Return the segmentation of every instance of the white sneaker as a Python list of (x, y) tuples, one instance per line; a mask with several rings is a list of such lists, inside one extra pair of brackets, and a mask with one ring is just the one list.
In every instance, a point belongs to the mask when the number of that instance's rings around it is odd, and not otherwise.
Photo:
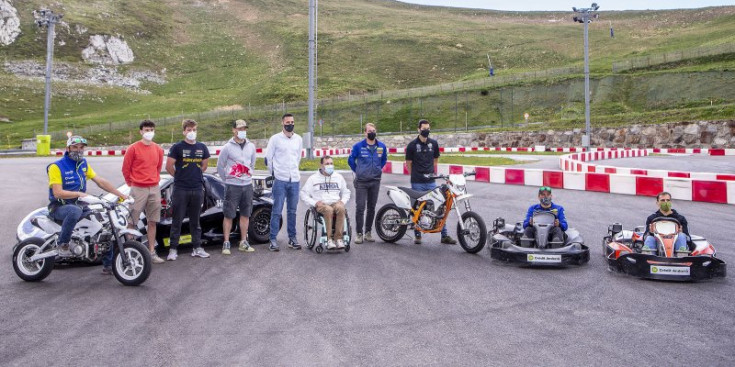
[(191, 255), (193, 257), (209, 258), (210, 256), (208, 253), (203, 250), (203, 248), (199, 247), (194, 249)]
[(345, 244), (343, 240), (342, 239), (338, 239), (336, 242), (337, 249), (343, 249), (345, 248)]
[(177, 260), (178, 255), (176, 249), (170, 249), (167, 258), (168, 261), (173, 261)]
[(337, 248), (333, 240), (329, 239), (327, 242), (326, 248), (329, 250)]
[(165, 262), (165, 260), (164, 260), (158, 256), (156, 252), (155, 251), (150, 253), (152, 261), (155, 264), (160, 264)]

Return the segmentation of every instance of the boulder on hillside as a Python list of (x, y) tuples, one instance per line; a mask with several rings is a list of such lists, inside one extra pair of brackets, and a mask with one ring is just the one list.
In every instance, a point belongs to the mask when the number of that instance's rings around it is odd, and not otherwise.
[(13, 6), (11, 0), (0, 0), (0, 46), (6, 46), (13, 43), (21, 32), (20, 25), (20, 20), (17, 11)]
[(133, 52), (124, 40), (115, 36), (103, 35), (90, 35), (89, 46), (82, 51), (82, 56), (85, 61), (92, 64), (115, 65), (128, 64), (134, 62), (134, 56)]

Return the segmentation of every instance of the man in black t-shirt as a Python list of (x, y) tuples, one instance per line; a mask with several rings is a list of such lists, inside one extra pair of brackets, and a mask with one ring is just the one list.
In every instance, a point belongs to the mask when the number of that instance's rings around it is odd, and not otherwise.
[(199, 219), (204, 197), (203, 192), (204, 177), (202, 172), (206, 171), (210, 155), (207, 147), (203, 144), (196, 141), (197, 133), (197, 121), (187, 119), (182, 122), (183, 134), (185, 139), (175, 144), (170, 148), (166, 165), (166, 171), (174, 177), (174, 186), (172, 196), (172, 207), (173, 215), (170, 233), (170, 249), (167, 260), (172, 261), (176, 260), (183, 219), (188, 216), (193, 248), (192, 257), (208, 258), (209, 254), (205, 252), (201, 246), (201, 228)]
[[(418, 131), (419, 133), (418, 137), (409, 143), (406, 148), (405, 157), (407, 167), (410, 173), (411, 188), (420, 191), (424, 191), (433, 190), (436, 186), (434, 179), (427, 177), (434, 174), (435, 170), (440, 154), (438, 142), (436, 140), (429, 138), (430, 128), (430, 121), (423, 119), (419, 121)], [(453, 245), (457, 243), (449, 234), (444, 226), (441, 231), (441, 243)], [(414, 243), (421, 244), (421, 232), (415, 230), (415, 238)]]

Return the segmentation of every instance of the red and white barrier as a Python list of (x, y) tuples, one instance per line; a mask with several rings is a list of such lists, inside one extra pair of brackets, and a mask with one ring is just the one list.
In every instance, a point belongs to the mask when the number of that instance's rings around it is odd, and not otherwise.
[[(643, 196), (654, 196), (662, 191), (669, 191), (674, 199), (681, 200), (728, 204), (735, 204), (735, 181), (712, 181), (673, 177), (652, 177), (627, 174), (572, 171), (475, 166), (448, 164), (438, 164), (437, 173), (442, 174), (469, 172), (475, 171), (477, 175), (468, 177), (468, 180), (500, 184), (534, 186), (548, 186), (554, 188)], [(383, 173), (409, 175), (405, 162), (389, 161), (384, 168)]]

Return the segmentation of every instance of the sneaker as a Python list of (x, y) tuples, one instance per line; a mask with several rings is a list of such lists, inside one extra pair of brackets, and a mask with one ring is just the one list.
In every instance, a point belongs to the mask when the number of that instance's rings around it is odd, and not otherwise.
[(375, 242), (371, 234), (371, 232), (367, 232), (364, 237), (364, 241), (367, 242)]
[(58, 244), (54, 247), (51, 247), (50, 250), (57, 250), (57, 254), (60, 256), (69, 256), (71, 255), (70, 248), (69, 244)]
[(345, 248), (345, 244), (343, 240), (342, 239), (338, 239), (336, 242), (336, 245), (337, 249), (343, 249)]
[(239, 251), (248, 253), (250, 252), (254, 252), (255, 250), (248, 242), (247, 240), (242, 240), (238, 248)]
[(227, 241), (223, 243), (222, 254), (225, 255), (231, 255), (231, 253), (230, 249), (231, 245), (229, 241)]
[(273, 252), (277, 252), (280, 251), (280, 247), (278, 245), (276, 241), (272, 240), (270, 241), (269, 250)]
[(442, 244), (452, 245), (456, 245), (457, 243), (458, 242), (451, 237), (447, 235), (446, 236), (442, 236), (441, 241)]
[(113, 274), (112, 267), (110, 266), (104, 266), (102, 270), (102, 274), (105, 275), (111, 275)]
[(336, 247), (336, 246), (333, 240), (329, 239), (327, 242), (326, 248), (329, 250), (335, 249)]
[(209, 258), (211, 256), (206, 252), (204, 251), (202, 247), (199, 247), (194, 249), (191, 255), (193, 257)]
[(363, 234), (359, 233), (358, 233), (355, 238), (354, 244), (362, 244), (363, 242)]
[(176, 249), (170, 249), (167, 258), (168, 261), (173, 261), (177, 260), (178, 255)]
[(161, 258), (161, 256), (160, 258), (156, 252), (152, 252), (151, 255), (151, 259), (154, 264), (160, 264), (165, 262), (166, 261)]
[(422, 245), (422, 240), (421, 235), (416, 235), (414, 239), (414, 244), (420, 245), (421, 243)]
[(295, 250), (299, 250), (302, 248), (297, 239), (293, 238), (291, 238), (288, 243), (288, 247), (293, 249)]

